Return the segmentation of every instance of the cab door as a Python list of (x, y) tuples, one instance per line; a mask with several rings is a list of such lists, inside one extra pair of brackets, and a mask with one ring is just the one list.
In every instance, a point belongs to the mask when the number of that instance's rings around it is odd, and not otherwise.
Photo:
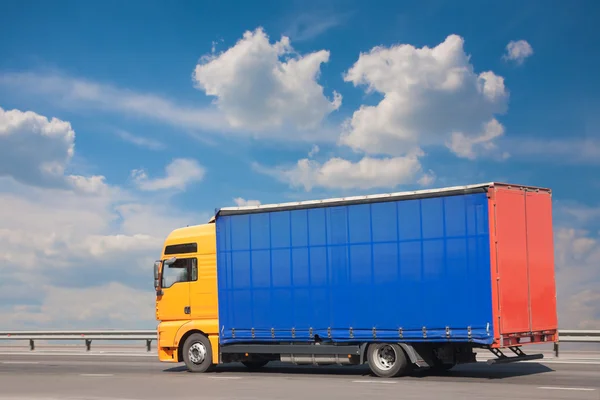
[(214, 331), (218, 332), (218, 305), (216, 259), (216, 255), (214, 254), (199, 255), (198, 260), (197, 273), (190, 285), (190, 299), (192, 307), (192, 319), (197, 320), (204, 320), (216, 326)]
[(173, 263), (169, 264), (163, 262), (163, 266), (160, 276), (160, 284), (159, 291), (157, 295), (157, 316), (160, 321), (178, 320), (185, 320), (191, 318), (190, 290), (190, 282), (196, 279), (197, 273), (197, 258), (177, 258)]

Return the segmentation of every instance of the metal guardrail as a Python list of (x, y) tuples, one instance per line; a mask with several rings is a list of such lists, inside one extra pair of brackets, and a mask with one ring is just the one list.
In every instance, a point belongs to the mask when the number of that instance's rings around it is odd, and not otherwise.
[(559, 341), (554, 344), (554, 349), (555, 357), (559, 357), (559, 342), (573, 343), (600, 343), (600, 330), (559, 330)]
[(87, 352), (91, 350), (91, 344), (93, 340), (100, 341), (120, 341), (137, 340), (146, 342), (147, 351), (151, 351), (151, 342), (158, 339), (157, 330), (71, 330), (67, 331), (0, 331), (0, 340), (28, 340), (30, 345), (31, 350), (35, 350), (35, 340), (42, 340), (46, 341), (57, 340), (85, 340)]
[(591, 342), (600, 343), (600, 330), (559, 330), (559, 340), (563, 342)]
[[(137, 340), (146, 342), (147, 351), (151, 351), (151, 342), (158, 339), (156, 330), (73, 330), (69, 331), (0, 331), (0, 340), (28, 340), (30, 345), (30, 349), (35, 350), (35, 340), (84, 340), (85, 342), (87, 351), (90, 351), (92, 341), (118, 340), (120, 341)], [(559, 330), (559, 342), (572, 343), (600, 343), (600, 330)], [(559, 343), (555, 343), (554, 348), (555, 356), (558, 357), (559, 353)]]

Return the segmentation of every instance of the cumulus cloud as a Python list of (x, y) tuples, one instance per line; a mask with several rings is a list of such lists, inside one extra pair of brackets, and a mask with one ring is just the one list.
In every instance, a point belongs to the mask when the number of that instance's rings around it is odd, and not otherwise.
[(365, 86), (367, 93), (376, 92), (384, 96), (377, 105), (362, 105), (345, 124), (339, 143), (370, 154), (403, 155), (423, 146), (446, 145), (460, 157), (473, 158), (476, 149), (480, 151), (492, 149), (491, 143), (504, 132), (502, 125), (495, 119), (496, 115), (506, 112), (509, 95), (504, 84), (504, 79), (490, 71), (476, 73), (464, 48), (464, 41), (460, 36), (450, 35), (440, 44), (432, 48), (427, 47), (417, 48), (408, 44), (403, 44), (386, 47), (379, 46), (361, 54), (355, 64), (345, 73), (344, 80), (358, 86)]
[(129, 329), (151, 329), (156, 326), (154, 304), (155, 296), (152, 291), (135, 289), (117, 282), (112, 282), (90, 288), (61, 288), (45, 285), (35, 288), (43, 295), (44, 301), (40, 304), (0, 305), (0, 318), (5, 326), (11, 327), (39, 329), (43, 327), (57, 329), (121, 329), (125, 327)]
[(261, 27), (252, 32), (247, 31), (234, 46), (223, 52), (203, 56), (194, 71), (193, 78), (195, 86), (210, 96), (215, 96), (215, 102), (231, 125), (259, 131), (288, 126), (300, 129), (315, 129), (328, 114), (340, 107), (342, 96), (334, 91), (332, 101), (325, 97), (322, 86), (317, 82), (322, 64), (329, 61), (329, 51), (323, 50), (299, 56), (293, 49), (288, 38), (284, 36), (281, 40), (271, 44), (268, 37)]
[[(478, 150), (487, 152), (499, 148), (493, 140), (503, 135), (504, 131), (504, 127), (495, 119), (493, 119), (485, 124), (482, 133), (478, 135), (469, 137), (461, 132), (453, 132), (451, 135), (447, 145), (455, 154), (463, 158), (473, 160), (477, 158)], [(506, 158), (509, 154), (505, 152), (501, 155)]]
[(239, 207), (252, 206), (257, 206), (261, 204), (262, 203), (258, 200), (253, 200), (247, 199), (249, 200), (239, 197), (238, 197), (234, 199), (234, 203)]
[(72, 159), (74, 152), (75, 133), (70, 123), (56, 118), (48, 118), (31, 111), (23, 111), (15, 109), (7, 111), (0, 107), (0, 177), (10, 177), (25, 184), (38, 186), (76, 189), (85, 192), (94, 192), (107, 189), (102, 176), (87, 177), (72, 175), (65, 175), (65, 168)]
[(600, 264), (600, 237), (590, 231), (563, 226), (555, 228), (555, 248), (557, 271), (557, 293), (559, 317), (559, 324), (562, 328), (581, 329), (600, 329), (600, 276), (597, 271)]
[[(104, 257), (104, 261), (133, 255), (147, 257), (160, 251), (161, 242), (170, 229), (188, 222), (182, 215), (169, 209), (168, 205), (160, 206), (145, 203), (142, 198), (118, 189), (105, 193), (89, 195), (77, 192), (47, 188), (36, 188), (10, 182), (5, 179), (1, 181), (4, 191), (0, 195), (0, 202), (4, 205), (0, 210), (2, 225), (0, 229), (0, 260), (5, 261), (4, 265), (19, 263), (21, 269), (40, 272), (39, 265), (45, 265), (54, 268), (88, 267), (96, 260)], [(106, 269), (110, 266), (106, 264), (101, 268)]]
[(254, 166), (258, 171), (272, 176), (295, 187), (303, 187), (305, 191), (310, 191), (315, 187), (330, 189), (357, 189), (392, 188), (402, 184), (412, 183), (417, 180), (426, 185), (432, 182), (433, 175), (423, 173), (418, 157), (422, 154), (417, 153), (406, 156), (387, 158), (377, 158), (365, 157), (357, 162), (352, 162), (342, 158), (334, 157), (322, 164), (317, 161), (306, 158), (299, 160), (294, 167), (279, 167), (274, 169), (256, 165)]
[(388, 47), (378, 46), (365, 53), (361, 53), (358, 59), (344, 75), (345, 81), (364, 88), (367, 93), (377, 93), (384, 96), (377, 105), (363, 105), (342, 123), (338, 145), (349, 147), (358, 153), (364, 153), (362, 160), (355, 162), (338, 157), (332, 158), (322, 164), (311, 160), (317, 152), (311, 151), (308, 159), (302, 159), (292, 168), (279, 167), (273, 170), (262, 168), (264, 172), (292, 185), (302, 187), (308, 191), (315, 187), (352, 189), (392, 188), (401, 185), (418, 184), (426, 187), (435, 181), (435, 173), (431, 171), (424, 173), (421, 163), (425, 147), (444, 146), (459, 157), (472, 160), (484, 155), (502, 159), (509, 156), (508, 152), (499, 150), (496, 141), (504, 135), (505, 129), (496, 117), (506, 112), (509, 94), (505, 87), (503, 78), (490, 71), (476, 72), (464, 48), (464, 41), (460, 36), (450, 35), (443, 42), (432, 48), (425, 46), (420, 49), (406, 43)]
[(151, 179), (144, 170), (139, 169), (132, 171), (131, 175), (135, 183), (140, 190), (149, 191), (165, 190), (170, 189), (184, 190), (191, 183), (200, 181), (204, 178), (205, 172), (205, 168), (200, 165), (196, 160), (182, 158), (173, 160), (165, 169), (165, 177), (159, 178)]
[(55, 118), (49, 120), (45, 117), (30, 111), (10, 110), (6, 111), (0, 107), (0, 172), (1, 176), (11, 176), (20, 181), (32, 184), (43, 185), (52, 184), (64, 184), (64, 167), (73, 156), (75, 133), (70, 124)]
[(523, 40), (516, 41), (510, 41), (506, 47), (506, 53), (502, 56), (506, 60), (514, 61), (519, 65), (523, 63), (525, 59), (529, 57), (533, 54), (533, 50), (531, 45), (527, 41)]
[[(206, 220), (206, 216), (187, 215), (165, 204), (144, 203), (147, 199), (116, 189), (106, 193), (83, 194), (72, 190), (63, 190), (28, 186), (2, 178), (0, 184), (3, 188), (0, 198), (0, 222), (0, 274), (3, 278), (0, 282), (1, 303), (0, 316), (7, 329), (27, 327), (28, 319), (44, 326), (59, 328), (63, 323), (86, 327), (94, 323), (123, 326), (123, 321), (118, 319), (118, 314), (126, 314), (133, 317), (126, 325), (153, 321), (152, 304), (151, 267), (154, 260), (159, 257), (164, 238), (172, 229)], [(122, 302), (128, 307), (105, 314), (74, 314), (75, 309), (109, 309), (115, 297), (130, 292), (132, 301)], [(78, 296), (78, 305), (69, 304), (67, 293)], [(61, 317), (49, 309), (56, 308), (65, 310), (65, 315)], [(135, 301), (143, 296), (149, 304)], [(90, 295), (85, 295), (84, 289), (92, 290)], [(104, 296), (93, 296), (95, 292)]]
[[(181, 213), (167, 203), (154, 204), (148, 194), (140, 195), (106, 183), (103, 176), (90, 178), (63, 174), (73, 154), (75, 135), (69, 123), (30, 112), (3, 112), (0, 138), (3, 155), (0, 159), (0, 222), (0, 319), (7, 330), (43, 326), (51, 328), (104, 326), (152, 327), (154, 323), (151, 269), (152, 263), (160, 254), (164, 238), (172, 229), (208, 220), (207, 216)], [(21, 155), (18, 159), (26, 172), (7, 164), (13, 151)], [(37, 170), (44, 162), (53, 165), (51, 176)], [(15, 140), (14, 135), (23, 135), (32, 150), (28, 150), (21, 139)], [(162, 184), (150, 180), (147, 184), (157, 186)], [(183, 168), (189, 174), (190, 168)]]

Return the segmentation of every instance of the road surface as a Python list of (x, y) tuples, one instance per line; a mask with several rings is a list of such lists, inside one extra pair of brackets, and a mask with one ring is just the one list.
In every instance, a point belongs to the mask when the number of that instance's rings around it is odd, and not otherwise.
[(363, 399), (452, 399), (585, 399), (600, 400), (600, 355), (582, 353), (562, 354), (560, 360), (552, 359), (533, 362), (491, 366), (482, 363), (459, 366), (449, 372), (436, 375), (422, 371), (409, 377), (393, 379), (374, 378), (365, 367), (296, 367), (283, 364), (271, 364), (259, 372), (252, 372), (237, 364), (219, 367), (216, 372), (204, 374), (189, 374), (181, 364), (158, 363), (154, 354), (136, 350), (97, 349), (90, 354), (80, 350), (48, 349), (31, 352), (0, 348), (0, 400), (84, 400), (158, 399), (175, 398), (183, 400), (192, 399), (231, 400), (328, 398)]

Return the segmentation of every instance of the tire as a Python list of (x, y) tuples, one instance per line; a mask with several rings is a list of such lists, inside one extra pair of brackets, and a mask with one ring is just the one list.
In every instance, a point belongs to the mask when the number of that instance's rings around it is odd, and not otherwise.
[(259, 360), (255, 361), (242, 361), (242, 364), (248, 368), (252, 370), (260, 369), (261, 368), (268, 364), (269, 361), (267, 360)]
[(400, 376), (408, 372), (410, 365), (407, 357), (400, 345), (397, 344), (381, 343), (371, 344), (367, 349), (367, 357), (369, 366), (372, 372), (378, 377), (389, 378)]
[(212, 347), (209, 340), (205, 335), (198, 333), (194, 333), (187, 338), (184, 343), (182, 356), (187, 368), (191, 372), (199, 373), (206, 372), (213, 366), (212, 353)]

